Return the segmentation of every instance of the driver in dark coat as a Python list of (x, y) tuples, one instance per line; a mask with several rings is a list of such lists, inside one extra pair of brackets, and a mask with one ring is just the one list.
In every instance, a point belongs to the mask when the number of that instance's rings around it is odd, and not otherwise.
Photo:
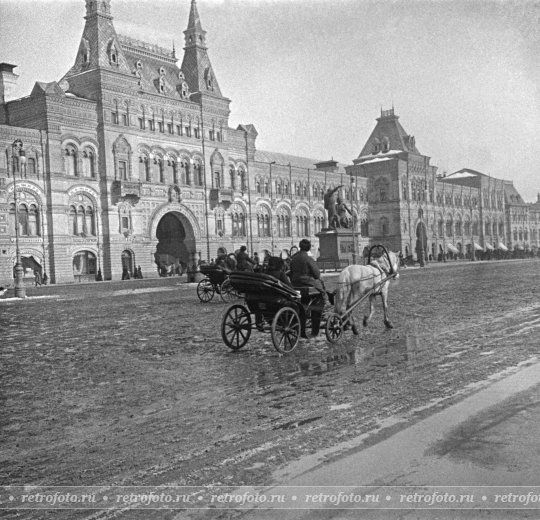
[(303, 286), (314, 287), (320, 292), (323, 298), (324, 302), (325, 311), (331, 307), (326, 290), (320, 276), (320, 271), (314, 259), (307, 254), (311, 248), (311, 242), (306, 239), (302, 239), (299, 244), (299, 251), (292, 257), (290, 265), (290, 276), (293, 286), (299, 287)]

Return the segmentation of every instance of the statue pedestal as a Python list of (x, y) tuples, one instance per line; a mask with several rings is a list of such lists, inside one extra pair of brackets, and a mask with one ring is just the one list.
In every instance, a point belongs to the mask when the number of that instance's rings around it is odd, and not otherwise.
[[(348, 261), (349, 264), (355, 263), (362, 263), (362, 256), (361, 252), (365, 244), (359, 232), (353, 232), (353, 230), (346, 228), (327, 228), (316, 234), (319, 240), (320, 255), (317, 261), (324, 262), (335, 262)], [(356, 252), (356, 258), (352, 256)]]

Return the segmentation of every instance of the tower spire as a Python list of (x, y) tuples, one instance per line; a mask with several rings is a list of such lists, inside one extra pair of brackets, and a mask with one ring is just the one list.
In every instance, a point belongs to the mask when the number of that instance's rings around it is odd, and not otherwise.
[(206, 41), (206, 31), (203, 30), (197, 7), (196, 0), (191, 0), (191, 6), (187, 28), (184, 32), (185, 38), (184, 56), (181, 68), (184, 74), (191, 92), (207, 93), (221, 97), (222, 95), (215, 77), (211, 63), (207, 52)]

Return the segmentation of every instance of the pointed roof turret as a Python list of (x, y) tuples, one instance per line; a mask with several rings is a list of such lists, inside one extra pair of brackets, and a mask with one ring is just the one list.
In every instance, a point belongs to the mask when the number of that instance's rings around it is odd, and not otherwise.
[(110, 0), (86, 0), (86, 21), (74, 66), (68, 72), (64, 77), (67, 78), (86, 71), (102, 68), (113, 70), (129, 74), (130, 70), (124, 55), (113, 24), (110, 9)]
[(206, 44), (206, 31), (203, 30), (197, 8), (196, 1), (192, 0), (187, 30), (184, 31), (185, 39), (184, 56), (181, 68), (184, 74), (191, 92), (197, 92), (210, 94), (221, 97), (222, 95), (208, 56)]
[(420, 154), (416, 146), (414, 136), (407, 134), (399, 122), (399, 118), (394, 112), (394, 108), (387, 110), (381, 110), (381, 115), (377, 120), (377, 124), (362, 150), (358, 159), (360, 159), (365, 156), (375, 155), (381, 153), (398, 152), (402, 151)]

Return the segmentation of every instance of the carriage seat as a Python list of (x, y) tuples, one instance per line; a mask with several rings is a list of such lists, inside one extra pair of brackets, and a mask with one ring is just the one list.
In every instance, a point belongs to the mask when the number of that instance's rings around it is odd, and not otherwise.
[(319, 290), (314, 287), (308, 286), (293, 286), (293, 289), (300, 292), (302, 298), (316, 296), (320, 294)]

